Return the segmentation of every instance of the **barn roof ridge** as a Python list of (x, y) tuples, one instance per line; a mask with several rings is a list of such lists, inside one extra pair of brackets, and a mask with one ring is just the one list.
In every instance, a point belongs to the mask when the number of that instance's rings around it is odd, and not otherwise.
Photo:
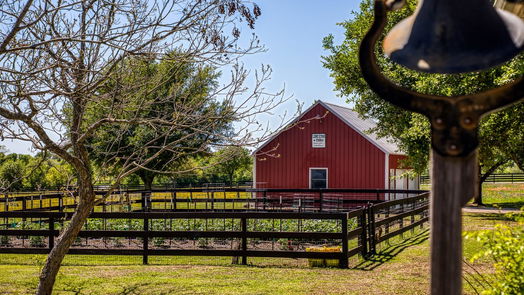
[(317, 105), (321, 105), (358, 133), (385, 153), (395, 155), (405, 155), (405, 153), (401, 152), (396, 144), (390, 141), (390, 138), (383, 137), (379, 138), (375, 133), (368, 132), (368, 130), (377, 126), (374, 122), (368, 119), (364, 119), (360, 118), (358, 113), (349, 108), (318, 100), (299, 115), (287, 125), (276, 132), (261, 145), (252, 152), (252, 155), (254, 155), (283, 132), (287, 130), (307, 113)]
[(379, 137), (373, 132), (369, 132), (369, 130), (376, 127), (376, 123), (369, 119), (363, 119), (357, 112), (350, 108), (325, 102), (320, 100), (313, 105), (319, 104), (323, 106), (349, 126), (371, 142), (384, 152), (389, 154), (398, 155), (405, 155), (392, 140), (390, 137)]

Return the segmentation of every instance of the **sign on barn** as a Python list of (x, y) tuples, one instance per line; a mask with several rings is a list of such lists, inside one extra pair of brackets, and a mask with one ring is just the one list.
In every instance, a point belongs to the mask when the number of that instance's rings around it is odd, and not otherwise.
[(419, 183), (418, 178), (411, 179), (405, 176), (410, 168), (402, 167), (402, 160), (407, 158), (389, 138), (380, 138), (370, 131), (376, 125), (372, 120), (360, 118), (356, 112), (348, 108), (318, 101), (299, 116), (291, 123), (258, 148), (253, 154), (255, 158), (254, 173), (254, 183), (257, 188), (352, 188), (375, 189), (419, 189)]
[(325, 148), (326, 146), (326, 138), (325, 134), (312, 134), (312, 147), (315, 148)]

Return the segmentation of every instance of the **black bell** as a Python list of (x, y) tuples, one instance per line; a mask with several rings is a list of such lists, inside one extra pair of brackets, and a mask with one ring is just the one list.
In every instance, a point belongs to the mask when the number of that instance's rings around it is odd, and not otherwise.
[(415, 13), (395, 26), (386, 37), (384, 41), (384, 51), (392, 60), (408, 68), (424, 72), (439, 73), (455, 73), (476, 71), (488, 68), (510, 60), (522, 50), (524, 42), (524, 22), (518, 17), (506, 11), (494, 8), (489, 0), (420, 0)]

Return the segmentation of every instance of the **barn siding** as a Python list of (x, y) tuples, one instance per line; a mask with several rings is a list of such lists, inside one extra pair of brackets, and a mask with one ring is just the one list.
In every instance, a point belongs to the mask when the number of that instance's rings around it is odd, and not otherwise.
[[(326, 115), (327, 110), (319, 104), (303, 115), (299, 124), (281, 133), (262, 148), (256, 155), (256, 187), (261, 188), (309, 188), (309, 168), (315, 167), (328, 168), (328, 188), (385, 188), (385, 154), (373, 144), (334, 115), (330, 113)], [(311, 148), (311, 137), (313, 133), (326, 133), (326, 148)], [(326, 117), (322, 119), (315, 119), (308, 122), (303, 122), (318, 115)], [(279, 147), (273, 152), (268, 152), (277, 146)]]
[(411, 167), (404, 167), (401, 162), (408, 157), (404, 155), (390, 155), (389, 160), (389, 168), (392, 169), (408, 169)]

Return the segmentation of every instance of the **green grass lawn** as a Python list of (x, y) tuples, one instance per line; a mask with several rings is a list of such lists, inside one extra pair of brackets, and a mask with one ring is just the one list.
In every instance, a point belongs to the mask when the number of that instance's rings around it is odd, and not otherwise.
[(496, 184), (488, 183), (483, 185), (483, 202), (488, 206), (499, 206), (503, 208), (514, 208), (521, 209), (524, 205), (524, 183), (506, 184)]
[[(504, 208), (512, 208), (519, 209), (524, 206), (524, 183), (484, 183), (482, 191), (483, 195), (483, 201), (485, 206), (492, 207), (494, 206)], [(430, 185), (421, 185), (421, 189), (430, 190)]]
[[(306, 259), (249, 259), (250, 266), (231, 265), (231, 258), (191, 257), (150, 257), (150, 265), (141, 265), (141, 257), (91, 256), (68, 256), (65, 261), (58, 277), (55, 289), (55, 294), (427, 294), (429, 286), (429, 253), (428, 230), (419, 229), (413, 234), (407, 233), (404, 240), (399, 239), (378, 246), (379, 253), (369, 260), (354, 259), (350, 260), (351, 269), (321, 268), (308, 268)], [(41, 255), (0, 255), (0, 294), (32, 294), (36, 286), (39, 271), (45, 257)], [(471, 231), (493, 228), (496, 223), (504, 222), (511, 223), (500, 215), (466, 214), (464, 218), (464, 231)], [(465, 258), (469, 257), (479, 249), (480, 245), (472, 240), (465, 240), (464, 245)], [(492, 271), (489, 261), (479, 261), (473, 266), (482, 273), (488, 274)], [(473, 271), (469, 267), (465, 267), (465, 276), (471, 280)], [(465, 282), (465, 294), (474, 294), (473, 289)]]

